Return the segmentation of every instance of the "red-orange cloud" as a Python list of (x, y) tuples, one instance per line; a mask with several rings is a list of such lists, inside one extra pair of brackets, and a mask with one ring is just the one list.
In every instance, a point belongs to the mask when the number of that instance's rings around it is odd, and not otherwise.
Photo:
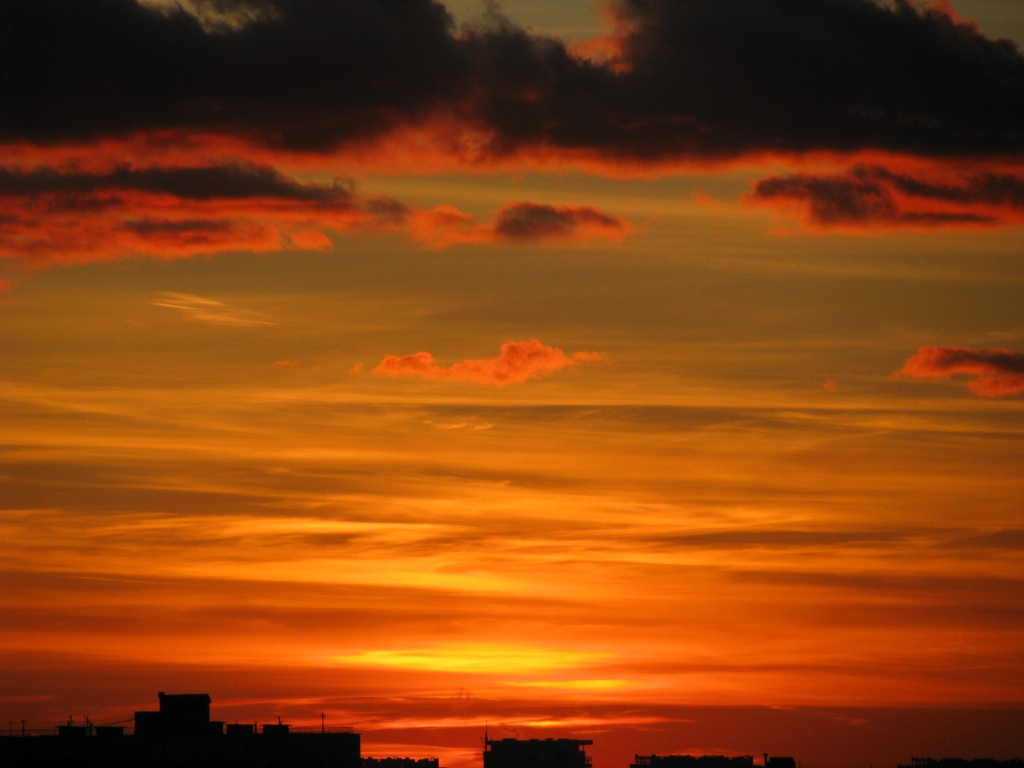
[(895, 375), (915, 378), (946, 379), (958, 374), (977, 376), (967, 384), (970, 390), (981, 397), (998, 397), (1024, 393), (1024, 353), (1013, 352), (1002, 348), (983, 350), (958, 347), (922, 347), (914, 354)]
[(110, 260), (135, 255), (175, 258), (234, 250), (262, 252), (289, 248), (322, 249), (331, 244), (320, 228), (339, 230), (373, 226), (379, 221), (370, 204), (356, 197), (351, 184), (340, 179), (328, 184), (297, 181), (269, 167), (241, 162), (184, 167), (133, 167), (124, 165), (86, 171), (72, 167), (0, 168), (0, 256), (16, 259), (30, 266)]
[(773, 206), (794, 212), (810, 230), (852, 230), (856, 231), (904, 229), (910, 230), (1018, 225), (1024, 222), (1024, 176), (987, 169), (978, 169), (965, 173), (940, 167), (900, 172), (878, 166), (858, 165), (840, 174), (800, 174), (773, 177), (758, 181), (747, 198), (751, 202)]
[(497, 358), (468, 360), (446, 367), (438, 365), (431, 353), (423, 351), (404, 356), (387, 355), (373, 371), (374, 374), (396, 377), (417, 377), (435, 380), (456, 381), (465, 381), (494, 386), (503, 386), (549, 375), (580, 363), (600, 361), (601, 357), (598, 353), (581, 351), (570, 355), (557, 348), (547, 346), (535, 339), (530, 341), (510, 341), (503, 344)]

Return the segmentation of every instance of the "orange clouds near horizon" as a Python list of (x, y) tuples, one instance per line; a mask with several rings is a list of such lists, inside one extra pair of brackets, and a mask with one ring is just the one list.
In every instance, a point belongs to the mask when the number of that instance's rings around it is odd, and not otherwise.
[(500, 387), (524, 382), (532, 378), (547, 376), (580, 363), (597, 362), (603, 358), (598, 353), (581, 351), (568, 355), (558, 348), (549, 347), (535, 339), (530, 341), (510, 341), (502, 344), (499, 357), (488, 359), (465, 360), (447, 367), (438, 365), (431, 353), (423, 351), (404, 356), (388, 355), (372, 370), (374, 374), (392, 377), (409, 377), (448, 381), (465, 381)]

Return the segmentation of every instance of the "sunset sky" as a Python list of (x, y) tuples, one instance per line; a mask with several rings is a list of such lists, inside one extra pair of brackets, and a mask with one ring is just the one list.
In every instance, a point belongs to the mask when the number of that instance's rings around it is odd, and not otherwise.
[(0, 0), (0, 721), (48, 728), (72, 715), (107, 724), (156, 706), (156, 693), (209, 692), (215, 719), (356, 727), (366, 755), (437, 755), (448, 768), (476, 768), (485, 726), (491, 735), (594, 738), (595, 768), (624, 768), (635, 753), (794, 754), (806, 768), (889, 768), (914, 756), (1024, 757), (1024, 62), (1021, 0), (504, 0), (118, 0)]

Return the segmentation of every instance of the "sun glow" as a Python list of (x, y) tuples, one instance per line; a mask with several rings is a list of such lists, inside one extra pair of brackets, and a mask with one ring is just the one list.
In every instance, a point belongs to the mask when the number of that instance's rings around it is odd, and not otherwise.
[(445, 646), (387, 650), (377, 649), (354, 654), (332, 657), (333, 661), (351, 665), (388, 667), (414, 670), (447, 672), (521, 675), (544, 671), (576, 669), (611, 659), (610, 654), (533, 646), (490, 643), (459, 643)]

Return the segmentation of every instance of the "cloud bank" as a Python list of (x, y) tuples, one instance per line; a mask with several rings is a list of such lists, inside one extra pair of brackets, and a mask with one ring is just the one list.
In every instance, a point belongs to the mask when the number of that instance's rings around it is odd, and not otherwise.
[(540, 205), (528, 202), (513, 203), (499, 210), (493, 222), (478, 223), (470, 216), (450, 206), (419, 212), (392, 198), (362, 198), (350, 180), (336, 179), (329, 183), (299, 181), (272, 168), (243, 162), (183, 167), (118, 165), (101, 171), (83, 171), (73, 167), (0, 168), (0, 255), (30, 266), (109, 260), (137, 255), (174, 258), (236, 250), (262, 252), (288, 249), (325, 250), (333, 244), (326, 233), (397, 231), (437, 249), (461, 242), (507, 242), (524, 245), (550, 241), (601, 237), (619, 240), (632, 230), (624, 219), (586, 207)]
[(996, 397), (1014, 395), (1024, 392), (1024, 353), (1014, 352), (1000, 348), (984, 350), (958, 347), (936, 347), (921, 347), (895, 375), (914, 378), (937, 379), (946, 379), (958, 374), (976, 376), (968, 384), (968, 388), (977, 395), (984, 397)]
[(547, 346), (535, 339), (530, 341), (510, 341), (502, 344), (499, 357), (487, 359), (471, 359), (446, 367), (437, 364), (432, 354), (424, 351), (404, 356), (388, 355), (373, 370), (374, 374), (395, 377), (413, 377), (449, 381), (465, 381), (494, 386), (503, 386), (549, 375), (581, 363), (600, 361), (601, 357), (598, 353), (580, 351), (570, 355), (557, 348)]
[(268, 167), (235, 163), (192, 167), (117, 167), (101, 172), (83, 172), (70, 168), (0, 168), (0, 254), (32, 266), (107, 260), (140, 254), (170, 258), (243, 249), (260, 252), (291, 248), (322, 248), (331, 244), (317, 227), (344, 230), (375, 223), (373, 208), (355, 195), (350, 181), (336, 180), (330, 184), (297, 182)]
[(604, 46), (610, 59), (588, 59), (552, 38), (537, 35), (506, 22), (458, 33), (446, 8), (433, 0), (237, 0), (220, 16), (184, 10), (207, 7), (196, 2), (147, 7), (130, 0), (6, 0), (0, 7), (0, 141), (48, 144), (163, 130), (236, 137), (256, 145), (307, 153), (329, 152), (411, 128), (443, 126), (450, 151), (484, 160), (524, 153), (565, 153), (645, 165), (689, 158), (730, 158), (749, 154), (874, 149), (938, 157), (1018, 153), (1024, 148), (1024, 58), (1010, 41), (988, 39), (938, 4), (860, 0), (617, 0), (612, 7), (618, 30)]

